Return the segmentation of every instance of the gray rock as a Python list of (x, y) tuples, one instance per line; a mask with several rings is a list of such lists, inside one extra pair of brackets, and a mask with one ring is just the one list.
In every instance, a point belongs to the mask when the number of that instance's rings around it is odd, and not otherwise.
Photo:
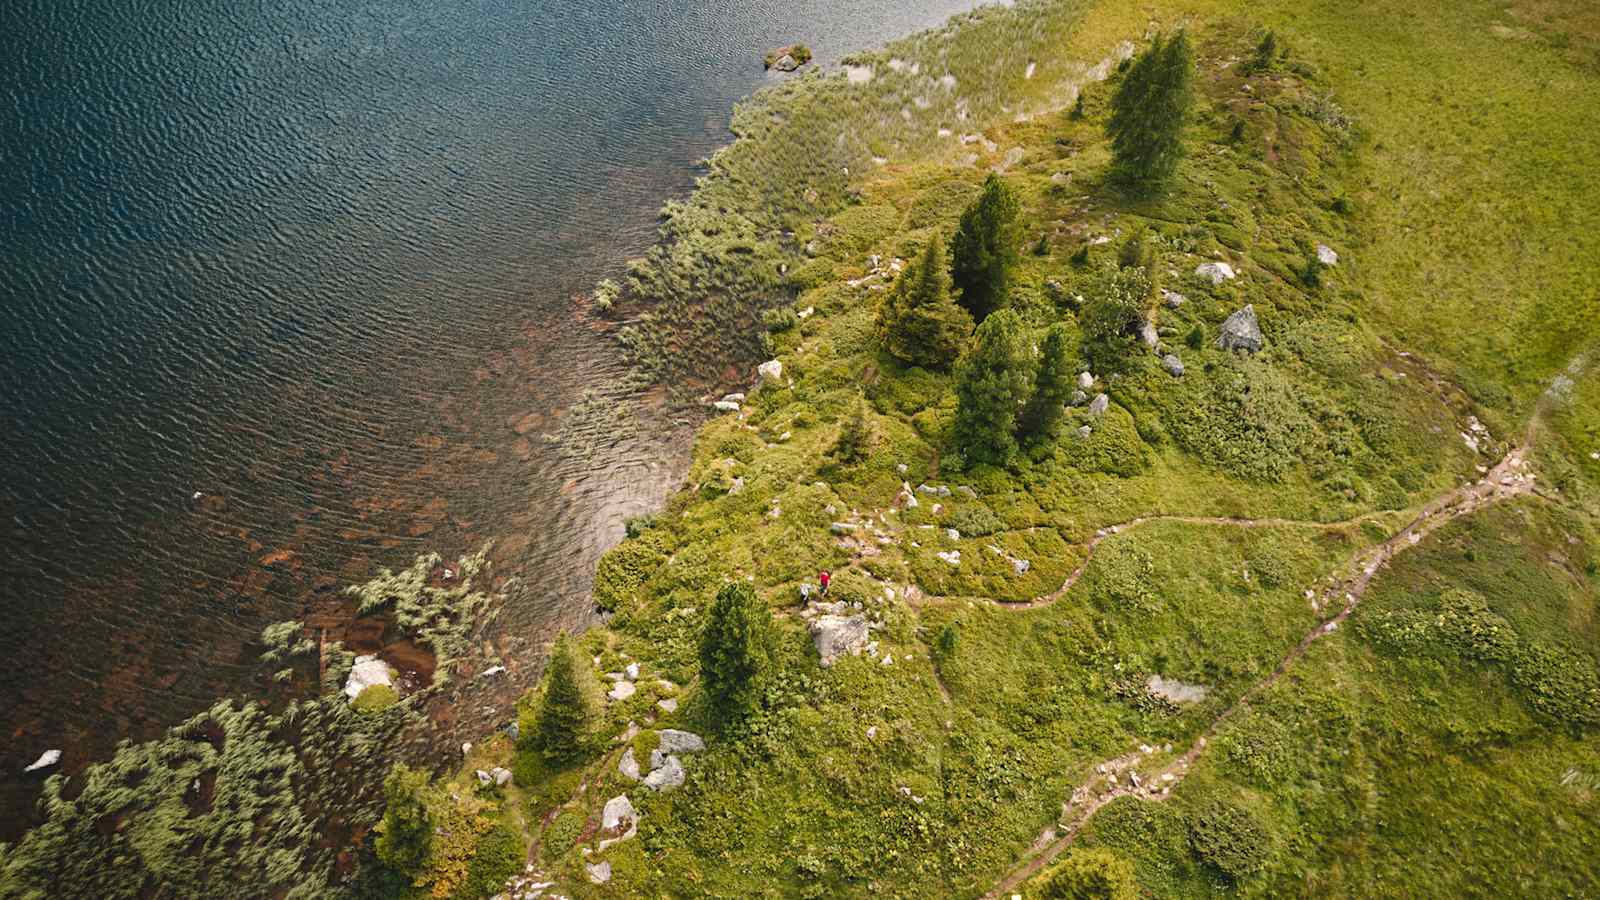
[(781, 361), (775, 359), (762, 363), (758, 368), (758, 374), (762, 382), (775, 382), (781, 379), (783, 370)]
[(595, 884), (604, 884), (610, 881), (612, 873), (610, 863), (604, 861), (596, 864), (585, 864), (585, 870), (590, 881)]
[(785, 73), (796, 71), (800, 65), (790, 54), (784, 54), (772, 63), (772, 69)]
[(631, 681), (637, 681), (640, 672), (640, 668), (637, 662), (633, 662), (624, 668), (625, 679)]
[(945, 552), (936, 552), (936, 557), (950, 565), (958, 567), (961, 562), (961, 550), (953, 550)]
[(514, 742), (520, 740), (520, 728), (518, 722), (510, 722), (504, 729), (505, 734)]
[(956, 492), (961, 494), (968, 499), (976, 500), (978, 496), (977, 492), (969, 486), (961, 485), (956, 488)]
[(625, 831), (638, 819), (638, 815), (633, 805), (627, 795), (623, 794), (610, 799), (606, 803), (603, 809), (601, 827), (603, 831)]
[(1139, 331), (1140, 341), (1149, 349), (1154, 350), (1159, 342), (1159, 336), (1155, 326), (1151, 321), (1147, 320), (1141, 324)]
[(1171, 375), (1175, 377), (1182, 377), (1185, 371), (1182, 361), (1175, 355), (1169, 353), (1162, 358), (1161, 362), (1164, 369)]
[(32, 772), (55, 765), (60, 761), (62, 755), (62, 751), (58, 749), (48, 749), (41, 754), (36, 761), (23, 770), (25, 773)]
[(475, 771), (475, 775), (481, 787), (482, 786), (487, 786), (492, 783), (493, 779), (489, 772), (480, 769)]
[(1109, 397), (1104, 393), (1099, 393), (1093, 398), (1088, 407), (1088, 412), (1094, 416), (1099, 416), (1104, 414), (1109, 408)]
[(630, 746), (624, 752), (618, 764), (618, 772), (630, 780), (637, 781), (641, 779), (641, 770), (634, 749)]
[(1162, 291), (1164, 305), (1169, 309), (1175, 310), (1178, 309), (1187, 302), (1187, 298), (1182, 294), (1166, 290)]
[(841, 536), (851, 534), (856, 530), (856, 526), (852, 523), (838, 522), (833, 522), (830, 526), (830, 530), (832, 534)]
[(1094, 382), (1094, 377), (1090, 372), (1084, 371), (1079, 374), (1077, 378), (1078, 389), (1086, 391), (1092, 387)]
[(1069, 399), (1072, 406), (1080, 406), (1088, 402), (1089, 397), (1083, 390), (1075, 390)]
[(490, 774), (497, 786), (504, 787), (512, 781), (513, 777), (512, 772), (502, 767), (495, 767), (490, 770)]
[(1011, 562), (1017, 575), (1021, 575), (1026, 573), (1031, 569), (1031, 564), (1030, 560), (1013, 558)]
[(652, 772), (662, 767), (669, 755), (658, 747), (652, 750), (649, 759), (649, 770)]
[(634, 683), (627, 681), (617, 681), (607, 695), (612, 701), (620, 701), (625, 700), (632, 696), (636, 692), (636, 687)]
[(1339, 258), (1337, 253), (1325, 244), (1318, 244), (1315, 249), (1318, 260), (1324, 265), (1331, 267), (1338, 265)]
[(862, 616), (823, 615), (810, 623), (811, 634), (823, 667), (830, 667), (842, 654), (859, 655), (869, 639), (866, 619)]
[(375, 655), (358, 656), (347, 678), (343, 691), (349, 700), (353, 701), (368, 687), (378, 685), (393, 686), (389, 666)]
[(740, 404), (734, 401), (720, 400), (712, 404), (714, 408), (722, 412), (737, 412), (740, 408)]
[(1208, 281), (1214, 285), (1220, 284), (1224, 281), (1235, 278), (1236, 274), (1233, 268), (1226, 262), (1210, 262), (1199, 265), (1194, 272), (1195, 276)]
[(1242, 350), (1252, 353), (1259, 352), (1264, 344), (1264, 339), (1252, 304), (1245, 307), (1229, 316), (1222, 325), (1215, 345), (1222, 350)]
[(700, 736), (691, 732), (674, 729), (662, 729), (659, 733), (659, 748), (668, 753), (685, 753), (700, 752), (705, 749), (705, 742)]
[(660, 792), (667, 792), (680, 786), (684, 783), (686, 774), (677, 756), (667, 756), (660, 767), (655, 768), (650, 774), (645, 777), (643, 784), (650, 789)]
[(1191, 684), (1176, 680), (1165, 679), (1158, 675), (1151, 675), (1147, 681), (1147, 689), (1153, 694), (1177, 704), (1185, 704), (1199, 702), (1208, 696), (1210, 688), (1203, 685)]
[(1086, 440), (1092, 435), (1092, 428), (1088, 425), (1083, 425), (1078, 428), (1076, 433), (1078, 438), (1081, 440)]

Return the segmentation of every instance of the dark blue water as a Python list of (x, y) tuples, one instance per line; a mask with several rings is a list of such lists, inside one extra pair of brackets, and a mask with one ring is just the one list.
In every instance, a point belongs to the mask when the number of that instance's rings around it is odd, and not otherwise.
[(973, 4), (959, 0), (573, 2), (291, 0), (231, 3), (10, 0), (0, 8), (0, 595), (0, 836), (22, 824), (39, 782), (19, 770), (45, 747), (63, 747), (68, 772), (106, 755), (119, 737), (147, 737), (226, 694), (263, 689), (250, 641), (264, 624), (336, 607), (334, 588), (431, 549), (453, 554), (495, 539), (496, 570), (539, 584), (504, 620), (524, 632), (580, 620), (595, 557), (620, 534), (620, 519), (657, 503), (675, 478), (674, 435), (662, 425), (637, 429), (576, 458), (543, 441), (581, 390), (620, 374), (604, 328), (576, 314), (572, 297), (650, 243), (660, 201), (690, 188), (694, 162), (723, 142), (730, 103), (767, 81), (758, 60), (770, 46), (804, 39), (825, 62), (929, 25)]

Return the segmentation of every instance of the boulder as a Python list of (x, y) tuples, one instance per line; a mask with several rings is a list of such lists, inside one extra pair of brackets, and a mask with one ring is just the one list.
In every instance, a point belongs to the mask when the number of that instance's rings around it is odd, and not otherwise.
[(678, 708), (678, 700), (671, 698), (666, 698), (657, 701), (657, 706), (664, 713), (670, 714), (675, 712)]
[(641, 770), (634, 749), (630, 746), (624, 752), (618, 764), (619, 773), (630, 780), (637, 781), (641, 779)]
[(1075, 406), (1080, 406), (1088, 402), (1089, 398), (1087, 394), (1081, 390), (1075, 390), (1070, 398), (1070, 405)]
[(36, 761), (23, 770), (25, 773), (32, 772), (55, 765), (60, 761), (62, 755), (62, 751), (58, 749), (48, 749), (41, 754)]
[(618, 681), (613, 686), (607, 695), (610, 700), (617, 701), (626, 700), (635, 693), (636, 687), (634, 683), (627, 681)]
[(959, 566), (961, 561), (961, 550), (954, 550), (946, 552), (939, 552), (935, 555), (941, 560), (952, 566)]
[(1262, 332), (1252, 305), (1247, 305), (1228, 317), (1222, 325), (1215, 345), (1222, 350), (1242, 350), (1252, 353), (1260, 351), (1264, 343)]
[(596, 864), (585, 864), (585, 870), (590, 881), (595, 884), (603, 884), (608, 883), (612, 875), (610, 863), (604, 861)]
[(666, 756), (661, 766), (657, 767), (644, 778), (643, 784), (652, 790), (660, 792), (669, 791), (684, 784), (686, 774), (677, 756)]
[(510, 783), (513, 779), (513, 773), (509, 770), (498, 766), (492, 768), (489, 773), (493, 779), (496, 786), (503, 787)]
[(358, 656), (344, 686), (344, 692), (348, 699), (353, 701), (368, 687), (376, 685), (393, 686), (389, 666), (375, 655)]
[(823, 667), (830, 667), (842, 654), (859, 655), (867, 642), (868, 630), (866, 619), (862, 616), (823, 615), (810, 623), (811, 634)]
[(475, 775), (481, 787), (482, 786), (487, 786), (492, 783), (493, 779), (489, 772), (480, 769), (475, 771)]
[(1318, 244), (1315, 249), (1318, 260), (1322, 264), (1330, 267), (1337, 266), (1339, 258), (1337, 253), (1325, 244)]
[(782, 364), (777, 358), (763, 363), (758, 368), (758, 375), (762, 382), (774, 382), (778, 381), (782, 378), (783, 368)]
[(700, 736), (691, 732), (674, 729), (662, 729), (659, 733), (659, 748), (667, 753), (685, 753), (700, 752), (705, 749), (705, 742)]
[(738, 412), (740, 408), (740, 404), (734, 401), (720, 400), (712, 404), (714, 408), (722, 412)]
[(771, 68), (777, 71), (786, 73), (795, 71), (800, 67), (800, 63), (791, 55), (785, 53), (779, 57), (772, 63)]
[(1199, 265), (1194, 271), (1195, 276), (1208, 281), (1214, 285), (1220, 284), (1224, 281), (1235, 278), (1236, 274), (1232, 267), (1226, 262), (1210, 262)]
[(1178, 309), (1187, 302), (1187, 298), (1182, 294), (1163, 289), (1162, 293), (1164, 305), (1169, 309), (1175, 310)]
[(1168, 373), (1174, 377), (1179, 377), (1183, 376), (1185, 370), (1182, 361), (1175, 355), (1169, 353), (1162, 358), (1161, 362), (1163, 367)]
[(623, 794), (610, 799), (606, 803), (603, 809), (601, 827), (603, 831), (626, 831), (637, 821), (638, 815), (633, 805), (627, 795)]
[(1078, 438), (1082, 440), (1088, 439), (1092, 433), (1092, 428), (1087, 425), (1083, 425), (1078, 428), (1076, 433)]
[(1078, 389), (1086, 391), (1092, 387), (1094, 382), (1094, 377), (1089, 371), (1082, 371), (1077, 378)]
[(1104, 393), (1099, 393), (1093, 398), (1088, 407), (1089, 414), (1095, 416), (1101, 416), (1109, 409), (1109, 397)]
[(1157, 346), (1159, 342), (1159, 337), (1154, 323), (1147, 319), (1141, 325), (1139, 331), (1139, 336), (1142, 343), (1149, 349), (1153, 351)]

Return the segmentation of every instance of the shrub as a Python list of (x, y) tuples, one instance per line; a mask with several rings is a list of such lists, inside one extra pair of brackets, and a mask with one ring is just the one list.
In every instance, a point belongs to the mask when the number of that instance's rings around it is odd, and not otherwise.
[(952, 298), (950, 277), (946, 269), (942, 242), (935, 236), (928, 244), (922, 256), (911, 264), (899, 278), (879, 308), (876, 321), (878, 339), (888, 353), (904, 363), (935, 369), (948, 369), (959, 357), (973, 331), (973, 318)]
[(1158, 36), (1147, 50), (1134, 61), (1115, 94), (1107, 130), (1112, 139), (1114, 176), (1139, 194), (1150, 195), (1160, 192), (1175, 173), (1182, 151), (1182, 134), (1192, 101), (1193, 57), (1185, 32), (1180, 31), (1170, 39)]
[(1268, 71), (1276, 59), (1278, 51), (1277, 38), (1275, 32), (1269, 29), (1263, 35), (1256, 47), (1254, 54), (1250, 60), (1246, 61), (1244, 68), (1247, 73), (1256, 73)]
[(1206, 339), (1206, 330), (1203, 324), (1197, 322), (1185, 336), (1185, 343), (1191, 349), (1197, 351), (1203, 349)]
[(374, 684), (364, 688), (351, 704), (352, 709), (360, 713), (369, 714), (379, 713), (399, 702), (399, 695), (390, 685)]
[(1097, 552), (1092, 570), (1093, 575), (1090, 597), (1096, 605), (1105, 610), (1148, 609), (1154, 605), (1155, 597), (1148, 585), (1154, 573), (1153, 559), (1149, 554), (1137, 546), (1124, 541), (1101, 547)]
[(1304, 389), (1265, 362), (1253, 357), (1232, 356), (1203, 378), (1184, 378), (1182, 386), (1162, 396), (1167, 406), (1162, 419), (1179, 445), (1208, 463), (1240, 477), (1276, 482), (1282, 480), (1299, 463), (1316, 429), (1301, 403)]
[(1004, 304), (1017, 256), (1017, 219), (1020, 207), (1014, 193), (992, 172), (985, 181), (982, 193), (964, 212), (951, 242), (951, 275), (959, 296), (959, 302), (979, 323)]
[(1150, 281), (1141, 268), (1106, 268), (1079, 314), (1079, 322), (1084, 338), (1084, 349), (1092, 365), (1099, 371), (1112, 371), (1121, 368), (1135, 342), (1137, 329), (1145, 321), (1147, 300), (1150, 294)]
[(701, 679), (714, 719), (723, 730), (741, 723), (754, 710), (771, 663), (771, 612), (744, 581), (723, 586), (712, 605), (700, 642)]
[(1085, 92), (1080, 89), (1068, 116), (1074, 120), (1081, 120), (1085, 114)]
[(1019, 401), (1029, 394), (1033, 378), (1031, 352), (1021, 318), (1013, 310), (1003, 310), (989, 317), (977, 330), (977, 344), (969, 359), (964, 363), (957, 388), (958, 402), (953, 432), (955, 442), (968, 461), (1001, 465), (1009, 463), (1018, 449), (1016, 434)]
[(942, 661), (950, 659), (958, 648), (960, 636), (960, 630), (958, 624), (954, 622), (947, 622), (941, 627), (936, 636), (933, 645), (933, 650), (936, 657)]
[(981, 503), (973, 503), (962, 506), (954, 511), (946, 520), (948, 527), (957, 529), (963, 536), (982, 536), (992, 534), (1003, 529), (1005, 523), (987, 506)]
[(787, 331), (797, 326), (801, 321), (796, 311), (791, 307), (786, 306), (767, 310), (762, 315), (763, 324), (767, 331), (775, 334)]
[(1189, 820), (1189, 839), (1191, 848), (1198, 858), (1230, 881), (1235, 882), (1248, 878), (1264, 868), (1269, 856), (1269, 837), (1253, 813), (1217, 798), (1202, 806)]
[(1136, 900), (1140, 895), (1131, 861), (1105, 848), (1082, 849), (1075, 848), (1062, 860), (1041, 875), (1029, 895), (1044, 900)]
[(525, 849), (519, 834), (504, 822), (500, 822), (480, 838), (471, 859), (465, 881), (453, 896), (457, 900), (479, 900), (499, 893), (508, 879), (522, 871)]

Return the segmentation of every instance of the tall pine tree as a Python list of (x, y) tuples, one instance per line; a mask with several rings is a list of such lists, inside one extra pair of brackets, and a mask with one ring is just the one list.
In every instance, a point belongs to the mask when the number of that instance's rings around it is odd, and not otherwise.
[(1014, 310), (1000, 310), (992, 315), (978, 328), (976, 347), (963, 366), (957, 389), (958, 404), (954, 426), (954, 440), (969, 462), (1005, 465), (1012, 460), (1017, 450), (1016, 434), (1019, 405), (1029, 396), (1033, 375), (1032, 353), (1021, 317)]
[(880, 342), (890, 354), (905, 363), (935, 369), (944, 369), (954, 364), (966, 346), (974, 328), (971, 316), (953, 300), (942, 240), (935, 235), (919, 259), (915, 260), (899, 278), (878, 310), (877, 327)]
[(589, 710), (580, 685), (580, 668), (569, 639), (564, 632), (558, 637), (551, 654), (545, 688), (536, 714), (534, 744), (549, 762), (559, 764), (570, 762), (582, 755), (589, 719)]
[(1158, 36), (1147, 50), (1135, 58), (1114, 95), (1107, 130), (1112, 139), (1114, 176), (1136, 193), (1150, 196), (1162, 191), (1174, 175), (1183, 153), (1182, 136), (1192, 102), (1193, 54), (1184, 31), (1169, 38)]
[(959, 303), (980, 323), (1004, 304), (1007, 297), (1010, 276), (1018, 257), (1018, 203), (1012, 191), (992, 172), (986, 180), (981, 194), (962, 214), (958, 228), (951, 241), (952, 277), (959, 294)]
[(743, 721), (755, 708), (764, 676), (770, 666), (771, 612), (746, 582), (725, 584), (712, 604), (700, 643), (701, 682), (718, 727), (726, 729)]
[(1018, 433), (1023, 443), (1040, 443), (1056, 438), (1064, 413), (1065, 405), (1073, 389), (1074, 380), (1070, 355), (1071, 334), (1064, 324), (1056, 324), (1045, 336), (1031, 397), (1019, 416)]

